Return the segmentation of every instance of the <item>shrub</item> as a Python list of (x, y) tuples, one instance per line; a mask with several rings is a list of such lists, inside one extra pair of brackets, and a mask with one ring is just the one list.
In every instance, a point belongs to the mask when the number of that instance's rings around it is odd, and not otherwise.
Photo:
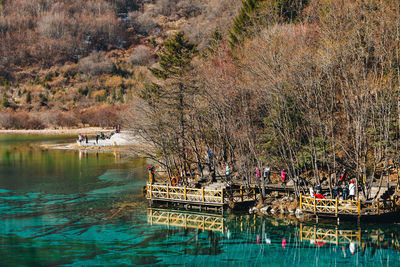
[(2, 113), (0, 117), (0, 126), (7, 129), (43, 129), (44, 125), (39, 119), (24, 112), (18, 112), (16, 113), (10, 112), (6, 113)]
[(54, 123), (58, 126), (65, 127), (70, 127), (77, 126), (78, 124), (78, 119), (73, 114), (69, 113), (60, 113), (62, 112), (55, 114), (55, 119)]
[(112, 127), (119, 124), (122, 124), (121, 108), (114, 106), (104, 106), (95, 108), (97, 107), (90, 108), (80, 113), (80, 119), (83, 124), (88, 124), (95, 127)]
[(113, 69), (113, 65), (105, 59), (105, 58), (102, 54), (98, 52), (94, 52), (89, 56), (80, 60), (79, 63), (79, 71), (86, 74), (95, 75), (99, 75), (105, 73), (112, 73)]
[(104, 101), (106, 100), (107, 94), (106, 90), (102, 89), (103, 90), (99, 90), (93, 93), (93, 95), (92, 95), (95, 100), (99, 102)]
[(149, 48), (145, 46), (138, 46), (133, 50), (132, 55), (128, 58), (127, 62), (133, 65), (140, 65), (144, 66), (148, 65), (151, 61), (152, 57), (151, 53), (150, 48)]
[(154, 22), (154, 20), (146, 14), (141, 13), (137, 12), (133, 12), (129, 14), (129, 20), (131, 23), (136, 32), (137, 32), (144, 35), (149, 35), (152, 30), (158, 26), (158, 24)]

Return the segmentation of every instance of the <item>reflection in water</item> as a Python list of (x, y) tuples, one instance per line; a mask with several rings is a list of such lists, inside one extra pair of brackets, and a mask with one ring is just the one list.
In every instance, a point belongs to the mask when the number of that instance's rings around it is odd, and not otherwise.
[[(261, 263), (268, 262), (280, 266), (286, 261), (285, 265), (292, 266), (299, 264), (304, 266), (325, 263), (332, 263), (351, 262), (356, 264), (391, 263), (397, 264), (400, 250), (398, 228), (393, 226), (388, 229), (371, 229), (369, 225), (364, 225), (365, 229), (360, 228), (352, 229), (352, 225), (344, 225), (339, 227), (334, 225), (309, 225), (287, 220), (279, 220), (248, 215), (236, 216), (232, 215), (224, 216), (216, 214), (160, 209), (148, 209), (147, 218), (148, 224), (154, 227), (158, 225), (167, 228), (168, 235), (177, 235), (181, 229), (187, 235), (192, 235), (186, 245), (193, 246), (203, 252), (208, 246), (210, 255), (222, 254), (217, 257), (229, 258), (234, 261), (248, 261), (247, 255), (257, 253), (256, 262)], [(280, 258), (283, 254), (285, 258)]]

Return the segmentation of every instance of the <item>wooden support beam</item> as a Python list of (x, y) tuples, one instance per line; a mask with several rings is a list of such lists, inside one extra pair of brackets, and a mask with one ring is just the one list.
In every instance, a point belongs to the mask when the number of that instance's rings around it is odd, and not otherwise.
[(361, 209), (360, 198), (358, 201), (358, 207), (357, 205), (358, 209), (358, 215), (360, 218), (361, 214)]
[(380, 206), (379, 202), (379, 198), (377, 198), (377, 203), (376, 201), (377, 206), (377, 210), (378, 216), (380, 213), (380, 207), (378, 206)]
[(205, 187), (200, 188), (202, 189), (202, 201), (205, 202), (204, 188)]
[(149, 184), (148, 189), (149, 187), (149, 196), (151, 200), (152, 198), (152, 184)]
[(221, 190), (221, 203), (224, 203), (224, 191), (222, 187)]
[(169, 198), (169, 185), (167, 183), (167, 198)]
[(335, 216), (338, 216), (338, 199), (336, 196), (335, 203)]
[(314, 215), (316, 215), (316, 199), (314, 195), (313, 201)]
[(300, 194), (300, 210), (302, 210), (302, 194)]
[(187, 200), (187, 189), (185, 185), (184, 188), (184, 200)]

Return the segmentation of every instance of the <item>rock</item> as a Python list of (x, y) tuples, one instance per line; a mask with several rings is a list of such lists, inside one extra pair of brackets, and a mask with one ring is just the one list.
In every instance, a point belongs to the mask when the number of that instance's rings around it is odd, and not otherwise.
[(253, 207), (249, 209), (249, 213), (252, 214), (258, 213), (256, 212), (258, 211), (257, 207)]
[(265, 206), (261, 208), (260, 211), (260, 212), (264, 214), (268, 214), (268, 213), (271, 209), (271, 207), (269, 206)]
[(275, 209), (271, 208), (270, 211), (271, 214), (275, 214)]
[(302, 214), (302, 209), (301, 211), (298, 207), (295, 211), (295, 214), (298, 215)]
[(275, 198), (279, 197), (279, 192), (275, 191), (274, 190), (271, 194), (271, 196)]

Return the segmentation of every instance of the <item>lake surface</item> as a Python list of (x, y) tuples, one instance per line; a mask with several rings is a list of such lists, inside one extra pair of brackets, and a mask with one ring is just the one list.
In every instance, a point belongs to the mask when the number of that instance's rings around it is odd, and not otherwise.
[[(127, 160), (125, 156), (118, 153), (88, 153), (66, 150), (42, 150), (40, 143), (57, 143), (70, 141), (71, 137), (40, 137), (0, 136), (0, 265), (11, 266), (124, 266), (138, 265), (181, 266), (339, 266), (400, 266), (400, 226), (391, 224), (376, 225), (332, 224), (302, 224), (291, 220), (264, 218), (251, 215), (227, 214), (223, 215), (153, 208), (149, 208), (142, 195), (142, 188), (146, 181), (146, 161), (142, 159)], [(123, 203), (130, 203), (129, 208), (117, 212)]]

